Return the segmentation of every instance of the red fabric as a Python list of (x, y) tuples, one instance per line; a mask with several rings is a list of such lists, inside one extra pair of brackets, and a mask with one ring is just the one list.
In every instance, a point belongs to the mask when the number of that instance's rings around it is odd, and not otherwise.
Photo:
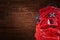
[[(40, 19), (39, 17), (40, 20), (41, 21), (36, 24), (36, 31), (35, 36), (36, 40), (60, 40), (60, 9), (53, 6), (48, 6), (48, 7), (40, 9), (39, 11), (40, 15)], [(50, 13), (53, 12), (55, 13), (55, 17), (51, 17), (50, 19), (49, 14)], [(49, 22), (48, 21), (50, 21), (50, 25)]]

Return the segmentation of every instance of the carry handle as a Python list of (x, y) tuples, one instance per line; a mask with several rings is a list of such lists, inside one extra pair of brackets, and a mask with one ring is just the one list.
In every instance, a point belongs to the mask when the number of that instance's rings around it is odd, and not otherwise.
[(52, 3), (52, 2), (46, 6), (48, 7), (49, 6), (53, 6), (57, 7), (56, 3)]

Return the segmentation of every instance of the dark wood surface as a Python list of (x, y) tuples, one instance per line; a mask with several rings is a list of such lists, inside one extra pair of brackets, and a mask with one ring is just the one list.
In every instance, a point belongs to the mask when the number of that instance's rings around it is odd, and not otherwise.
[[(45, 1), (37, 0), (7, 0), (3, 1), (5, 0), (0, 0), (0, 40), (35, 40), (34, 36), (35, 32), (35, 28), (36, 22), (35, 18), (37, 14), (39, 9), (43, 6), (44, 6), (48, 3), (50, 3), (46, 0)], [(57, 3), (58, 4), (59, 4), (58, 0)], [(55, 2), (57, 1), (52, 1)]]

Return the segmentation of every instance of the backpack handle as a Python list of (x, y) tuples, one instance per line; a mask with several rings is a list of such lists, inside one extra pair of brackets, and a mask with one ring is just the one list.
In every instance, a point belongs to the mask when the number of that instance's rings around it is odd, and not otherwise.
[(52, 3), (52, 1), (49, 5), (48, 3), (48, 6), (53, 6), (57, 7), (56, 3)]

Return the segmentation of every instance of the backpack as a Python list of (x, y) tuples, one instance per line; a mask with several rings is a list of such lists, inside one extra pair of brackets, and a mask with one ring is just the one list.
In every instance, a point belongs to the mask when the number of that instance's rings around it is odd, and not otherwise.
[[(36, 40), (60, 40), (60, 9), (54, 6), (50, 6), (42, 8), (39, 10), (39, 16), (40, 14), (39, 19), (39, 20), (36, 24), (36, 31), (35, 36)], [(38, 18), (38, 17), (37, 16), (37, 18)]]

